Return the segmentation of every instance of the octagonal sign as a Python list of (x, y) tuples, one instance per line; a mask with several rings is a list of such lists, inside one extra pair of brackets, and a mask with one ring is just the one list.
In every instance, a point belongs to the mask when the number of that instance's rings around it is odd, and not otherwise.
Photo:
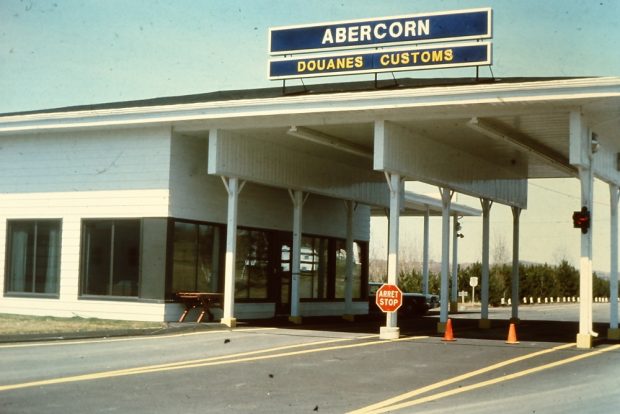
[(376, 303), (380, 310), (385, 313), (390, 312), (395, 312), (401, 307), (402, 303), (402, 292), (397, 285), (389, 284), (383, 284), (377, 291), (375, 297)]

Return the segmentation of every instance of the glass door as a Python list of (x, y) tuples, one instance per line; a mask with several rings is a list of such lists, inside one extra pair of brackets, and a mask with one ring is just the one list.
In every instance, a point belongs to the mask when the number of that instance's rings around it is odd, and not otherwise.
[(276, 301), (276, 314), (281, 315), (290, 315), (291, 282), (291, 269), (292, 265), (291, 261), (292, 257), (291, 252), (292, 248), (292, 244), (290, 239), (290, 235), (282, 234), (276, 235), (276, 243), (274, 243), (274, 283), (273, 287), (274, 291), (274, 297)]

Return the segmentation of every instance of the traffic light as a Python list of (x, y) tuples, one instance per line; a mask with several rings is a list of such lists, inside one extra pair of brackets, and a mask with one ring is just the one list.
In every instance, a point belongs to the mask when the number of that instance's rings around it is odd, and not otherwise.
[(584, 205), (580, 211), (575, 211), (572, 215), (574, 228), (580, 228), (582, 233), (585, 234), (587, 233), (590, 226), (590, 213), (585, 205)]

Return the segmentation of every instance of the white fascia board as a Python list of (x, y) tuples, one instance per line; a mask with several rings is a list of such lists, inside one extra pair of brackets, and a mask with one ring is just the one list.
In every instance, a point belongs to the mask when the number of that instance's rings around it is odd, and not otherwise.
[(620, 77), (608, 77), (532, 82), (410, 88), (399, 90), (386, 90), (291, 96), (272, 98), (229, 100), (199, 103), (92, 110), (29, 114), (0, 117), (0, 134), (24, 131), (115, 126), (121, 125), (172, 124), (188, 121), (202, 121), (303, 114), (317, 114), (364, 111), (374, 111), (454, 105), (501, 104), (552, 101), (577, 101), (600, 98), (620, 97)]

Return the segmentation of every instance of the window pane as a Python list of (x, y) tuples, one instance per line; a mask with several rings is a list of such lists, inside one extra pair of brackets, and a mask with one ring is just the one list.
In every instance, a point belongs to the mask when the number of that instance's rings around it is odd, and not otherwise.
[(137, 220), (119, 220), (114, 223), (114, 245), (113, 268), (112, 295), (117, 296), (138, 296), (139, 270), (140, 222)]
[(111, 256), (112, 222), (90, 222), (85, 224), (84, 229), (84, 255), (83, 259), (84, 285), (83, 293), (90, 295), (105, 295), (109, 294), (109, 287)]
[(302, 240), (300, 267), (300, 298), (327, 298), (327, 266), (328, 240), (321, 238), (304, 237)]
[(34, 292), (41, 293), (58, 293), (60, 260), (60, 231), (58, 222), (42, 221), (38, 221), (37, 226), (35, 284)]
[(220, 228), (215, 226), (205, 225), (198, 225), (199, 235), (198, 253), (197, 264), (197, 288), (199, 291), (214, 292), (218, 292), (220, 261)]
[(362, 286), (362, 271), (364, 254), (363, 253), (362, 247), (358, 242), (354, 242), (354, 258), (353, 277), (352, 296), (355, 300), (361, 298)]
[(336, 240), (336, 252), (335, 275), (335, 298), (345, 298), (346, 265), (347, 257), (346, 246), (346, 242), (341, 240)]
[(33, 292), (32, 270), (34, 249), (34, 222), (16, 221), (9, 223), (9, 234), (11, 239), (10, 246), (9, 269), (9, 282), (8, 291), (15, 292)]
[(269, 254), (269, 244), (266, 232), (239, 229), (237, 233), (236, 284), (235, 294), (237, 298), (267, 298), (268, 294), (267, 284), (268, 276)]
[(92, 295), (138, 296), (139, 276), (140, 266), (139, 262), (140, 244), (140, 220), (89, 220), (84, 222), (84, 243), (82, 256), (83, 294)]
[(61, 222), (57, 220), (39, 220), (31, 221), (17, 220), (8, 222), (9, 244), (7, 254), (8, 283), (7, 288), (8, 292), (57, 294), (59, 290), (60, 244), (60, 230)]
[(172, 292), (192, 291), (196, 291), (196, 265), (195, 261), (197, 240), (196, 225), (192, 223), (174, 222), (174, 229), (173, 263), (172, 276)]

